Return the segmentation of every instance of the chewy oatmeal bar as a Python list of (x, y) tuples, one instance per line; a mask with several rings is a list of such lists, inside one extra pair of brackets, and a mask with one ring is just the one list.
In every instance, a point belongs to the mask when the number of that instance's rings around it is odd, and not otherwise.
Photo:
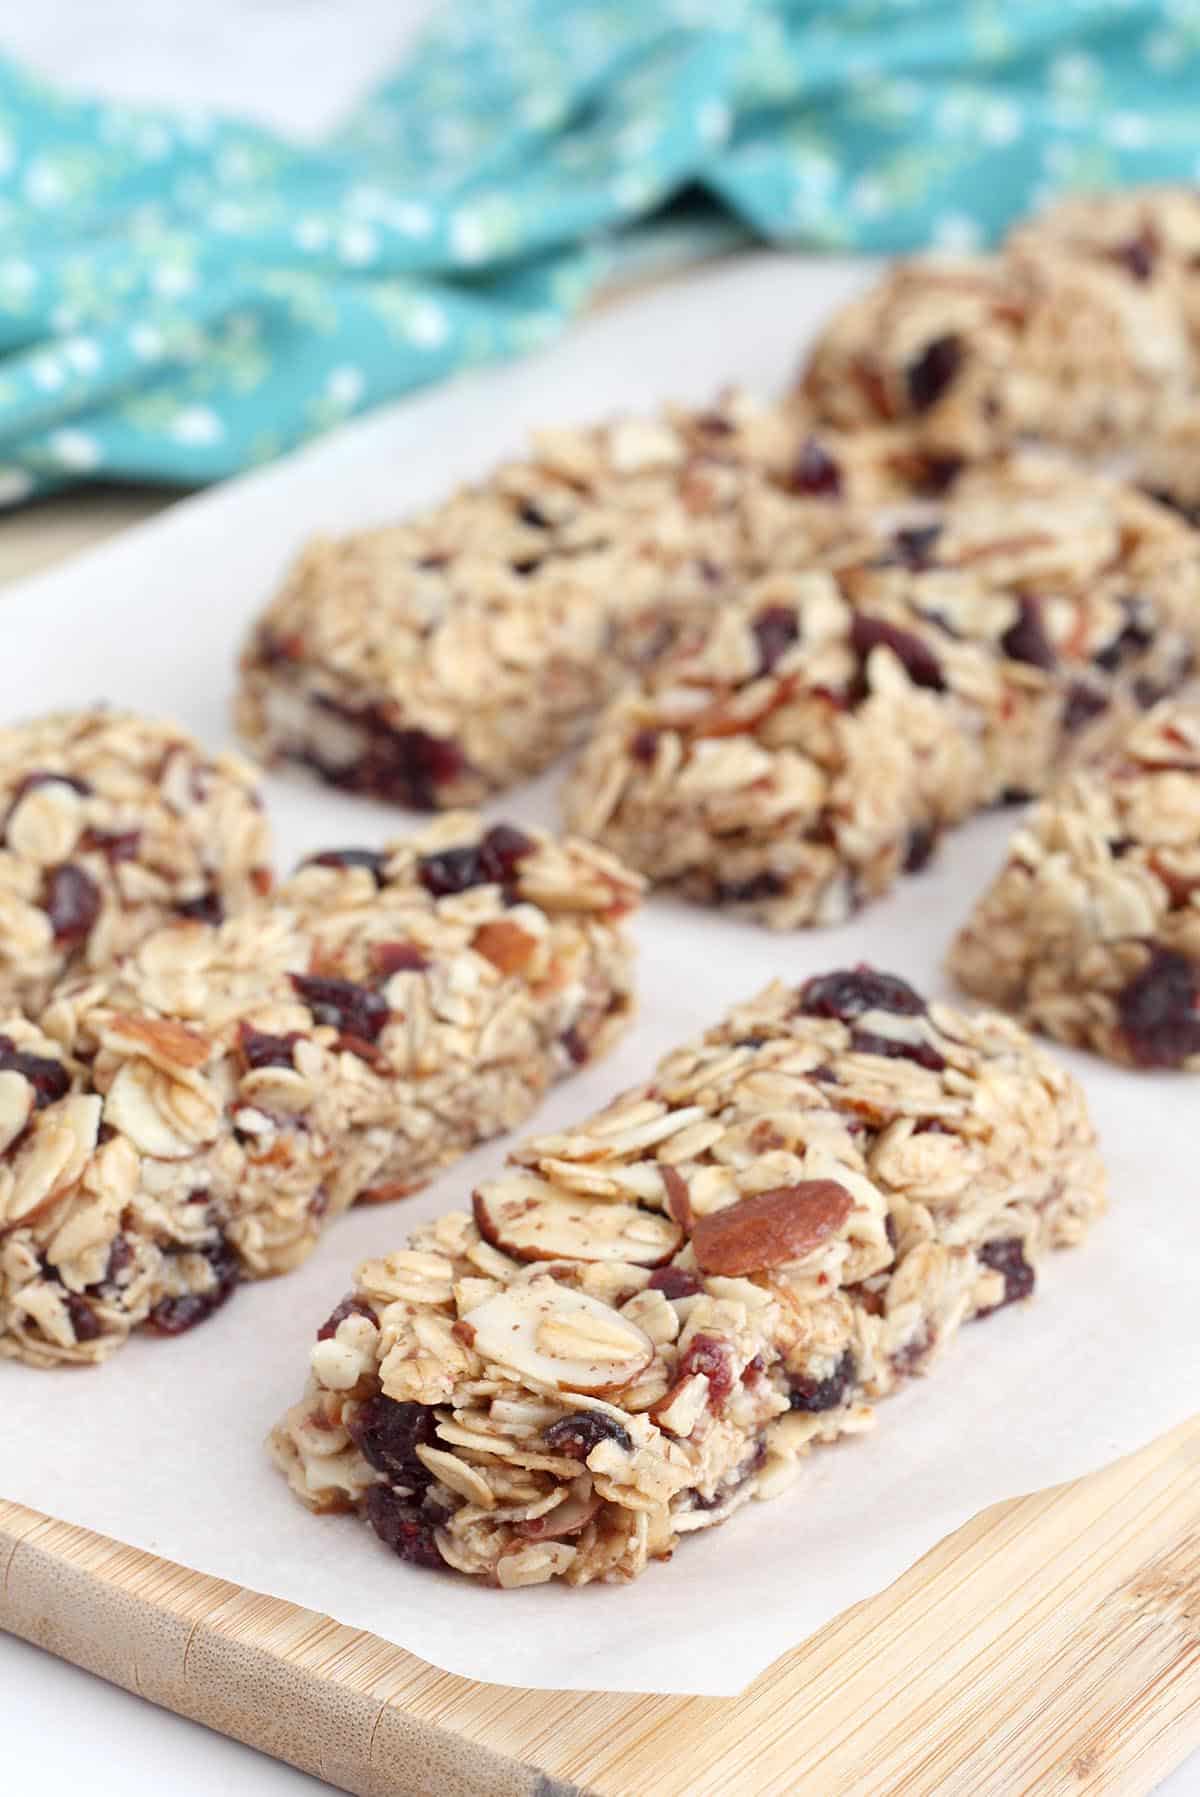
[(401, 1197), (469, 1147), (524, 1120), (549, 1083), (607, 1046), (631, 1011), (631, 946), (621, 921), (638, 899), (638, 880), (592, 848), (459, 815), (383, 852), (334, 850), (299, 871), (273, 902), (214, 927), (194, 922), (156, 932), (116, 971), (63, 985), (36, 1022), (0, 1021), (0, 1353), (41, 1365), (102, 1360), (139, 1325), (172, 1335), (207, 1317), (242, 1279), (288, 1271), (304, 1259), (324, 1227), (355, 1200)]
[(271, 1450), (298, 1496), (315, 1511), (357, 1510), (403, 1560), (453, 1568), (501, 1586), (631, 1579), (688, 1533), (719, 1523), (750, 1498), (775, 1495), (809, 1446), (869, 1427), (872, 1402), (930, 1365), (963, 1322), (1030, 1295), (1042, 1250), (1077, 1243), (1104, 1204), (1104, 1178), (1080, 1088), (1010, 1020), (927, 1005), (903, 980), (860, 967), (811, 980), (797, 990), (777, 983), (661, 1062), (652, 1079), (572, 1131), (528, 1142), (474, 1197), (474, 1216), (456, 1212), (417, 1230), (406, 1249), (361, 1266), (355, 1287), (319, 1331), (307, 1393), (273, 1431)]
[(259, 622), (244, 652), (237, 714), (240, 731), (259, 756), (302, 763), (333, 784), (422, 809), (471, 802), (544, 768), (573, 742), (625, 673), (660, 652), (676, 618), (715, 605), (747, 575), (766, 570), (781, 534), (812, 549), (843, 531), (847, 502), (872, 503), (941, 477), (942, 466), (888, 433), (864, 433), (863, 442), (818, 441), (794, 403), (771, 408), (729, 392), (706, 410), (538, 435), (533, 456), (407, 523), (310, 545)]
[(1187, 677), (1200, 627), (1200, 537), (1165, 509), (1114, 482), (1025, 454), (979, 466), (950, 480), (941, 500), (862, 516), (857, 532), (798, 562), (829, 562), (827, 571), (785, 574), (790, 548), (782, 543), (775, 574), (750, 582), (716, 614), (679, 629), (673, 650), (609, 704), (567, 787), (566, 811), (573, 828), (604, 844), (647, 875), (698, 900), (735, 907), (778, 927), (838, 921), (930, 856), (940, 832), (982, 806), (1040, 790), (1061, 765), (1100, 753), (1136, 712)]
[(1013, 838), (1007, 863), (978, 904), (951, 950), (950, 969), (967, 990), (1020, 1013), (1027, 1022), (1072, 1045), (1090, 1047), (1114, 1060), (1141, 1067), (1180, 1067), (1200, 1072), (1200, 701), (1164, 703), (1137, 724), (1112, 762), (1070, 777), (1037, 807)]
[(1134, 478), (1190, 508), (1200, 500), (1200, 198), (1194, 189), (1148, 189), (1071, 196), (1013, 229), (1000, 255), (960, 259), (926, 258), (897, 264), (876, 286), (837, 315), (811, 352), (803, 392), (819, 415), (844, 427), (906, 423), (943, 454), (980, 455), (1028, 434), (1064, 446), (1088, 458), (1120, 456)]
[(211, 755), (177, 726), (102, 708), (0, 727), (0, 1016), (12, 1009), (35, 1011), (63, 975), (100, 969), (173, 917), (216, 919), (265, 893), (271, 885), (269, 832), (250, 765), (232, 755)]

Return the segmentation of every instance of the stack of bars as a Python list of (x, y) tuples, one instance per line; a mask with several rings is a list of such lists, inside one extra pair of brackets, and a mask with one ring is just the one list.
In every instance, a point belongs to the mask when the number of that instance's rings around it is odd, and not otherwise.
[[(777, 929), (841, 921), (934, 858), (941, 834), (988, 807), (1037, 799), (949, 955), (958, 983), (1002, 1011), (961, 1013), (866, 963), (769, 988), (663, 1059), (649, 1079), (573, 1129), (532, 1139), (461, 1209), (418, 1227), (404, 1248), (368, 1261), (318, 1333), (307, 1391), (271, 1435), (274, 1458), (312, 1510), (358, 1512), (401, 1559), (506, 1586), (628, 1579), (748, 1501), (780, 1491), (810, 1447), (868, 1427), (875, 1401), (934, 1364), (963, 1323), (1030, 1296), (1044, 1251), (1077, 1243), (1105, 1205), (1105, 1178), (1081, 1090), (1024, 1026), (1133, 1067), (1200, 1071), (1200, 704), (1188, 689), (1200, 644), (1200, 425), (1200, 200), (1154, 192), (1071, 202), (1017, 230), (994, 258), (903, 265), (830, 322), (793, 393), (770, 405), (727, 391), (706, 408), (541, 435), (530, 454), (416, 519), (308, 548), (244, 645), (236, 720), (252, 750), (345, 789), (445, 815), (411, 840), (319, 853), (276, 887), (252, 769), (160, 725), (117, 714), (64, 715), (0, 733), (0, 1352), (39, 1365), (102, 1360), (138, 1327), (172, 1335), (210, 1315), (242, 1280), (290, 1270), (350, 1203), (403, 1197), (474, 1144), (521, 1125), (550, 1083), (605, 1050), (632, 1014), (631, 918), (647, 882)], [(575, 746), (562, 839), (459, 811), (545, 768)]]

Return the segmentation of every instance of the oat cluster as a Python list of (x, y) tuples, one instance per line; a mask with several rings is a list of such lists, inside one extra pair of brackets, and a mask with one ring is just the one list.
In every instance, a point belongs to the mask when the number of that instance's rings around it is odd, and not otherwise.
[(811, 980), (797, 990), (778, 983), (660, 1062), (651, 1079), (568, 1132), (527, 1142), (464, 1211), (417, 1229), (406, 1248), (360, 1266), (354, 1288), (319, 1331), (307, 1392), (276, 1429), (271, 1446), (297, 1493), (315, 1511), (357, 1510), (400, 1557), (510, 1587), (545, 1581), (629, 1580), (693, 1533), (784, 1487), (807, 1448), (871, 1426), (873, 1402), (934, 1363), (962, 1323), (1029, 1295), (1043, 1250), (1077, 1242), (1104, 1205), (1104, 1180), (1080, 1090), (1012, 1021), (927, 1005), (904, 980), (860, 967)]

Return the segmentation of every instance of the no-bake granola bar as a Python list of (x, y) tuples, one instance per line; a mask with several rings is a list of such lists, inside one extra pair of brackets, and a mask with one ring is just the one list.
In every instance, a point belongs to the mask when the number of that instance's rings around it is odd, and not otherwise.
[(1006, 863), (954, 943), (949, 966), (961, 984), (977, 996), (1019, 1012), (1027, 1022), (1072, 1045), (1092, 1048), (1114, 1060), (1139, 1067), (1178, 1067), (1200, 1072), (1200, 700), (1166, 702), (1135, 725), (1114, 761), (1072, 776), (1039, 804), (1014, 836)]
[(97, 708), (0, 727), (0, 1016), (12, 1009), (36, 1010), (63, 975), (100, 969), (173, 917), (198, 917), (213, 921), (266, 893), (271, 884), (269, 833), (250, 766), (232, 754), (210, 755), (178, 726)]
[(550, 1082), (604, 1049), (627, 1020), (631, 1004), (631, 945), (621, 923), (638, 898), (639, 881), (589, 846), (451, 814), (422, 835), (379, 852), (344, 848), (317, 857), (282, 887), (276, 900), (216, 926), (195, 922), (155, 932), (117, 970), (61, 986), (36, 1021), (0, 1020), (0, 1353), (39, 1365), (104, 1359), (139, 1325), (172, 1335), (207, 1317), (242, 1279), (289, 1271), (309, 1253), (323, 1227), (355, 1200), (401, 1197), (469, 1147), (524, 1120)]
[(941, 831), (984, 805), (1038, 791), (1065, 765), (1097, 755), (1147, 705), (1187, 677), (1200, 627), (1200, 537), (1161, 506), (1112, 481), (1027, 454), (980, 464), (951, 479), (942, 497), (859, 514), (857, 530), (792, 563), (828, 571), (787, 573), (792, 547), (781, 539), (774, 574), (746, 582), (740, 597), (678, 631), (671, 651), (622, 692), (603, 714), (567, 788), (566, 813), (574, 829), (606, 845), (655, 881), (781, 927), (840, 921), (904, 870), (925, 865)]
[(272, 1434), (271, 1449), (298, 1496), (315, 1511), (357, 1510), (402, 1560), (455, 1569), (500, 1586), (630, 1579), (690, 1533), (719, 1523), (751, 1498), (775, 1495), (809, 1446), (868, 1428), (873, 1402), (934, 1362), (963, 1322), (1030, 1295), (1042, 1251), (1078, 1242), (1104, 1204), (1104, 1177), (1078, 1085), (1008, 1019), (927, 1005), (904, 980), (861, 967), (812, 979), (797, 990), (778, 983), (663, 1060), (651, 1079), (575, 1129), (529, 1142), (474, 1197), (473, 1214), (457, 1212), (417, 1229), (406, 1248), (360, 1266), (354, 1288), (320, 1328), (307, 1392)]
[(939, 453), (975, 456), (1008, 446), (1021, 436), (1039, 437), (1090, 459), (1118, 456), (1132, 477), (1189, 508), (1200, 502), (1200, 203), (1195, 189), (1150, 188), (1070, 196), (1013, 229), (998, 256), (925, 259), (897, 264), (872, 290), (834, 316), (810, 355), (802, 387), (818, 415), (845, 428), (907, 424)]
[(474, 801), (546, 766), (575, 741), (625, 675), (661, 654), (678, 619), (717, 606), (747, 578), (766, 571), (784, 536), (793, 555), (823, 546), (847, 530), (847, 509), (934, 488), (954, 470), (891, 432), (817, 441), (802, 408), (761, 405), (734, 391), (704, 410), (538, 434), (534, 454), (405, 524), (310, 545), (256, 627), (244, 653), (237, 716), (243, 736), (264, 759), (300, 762), (334, 784), (422, 809)]

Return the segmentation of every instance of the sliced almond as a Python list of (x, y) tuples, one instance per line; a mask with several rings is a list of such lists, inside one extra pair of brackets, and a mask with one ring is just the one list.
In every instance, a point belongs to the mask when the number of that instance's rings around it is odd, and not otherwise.
[(820, 1179), (774, 1188), (703, 1216), (697, 1221), (691, 1240), (697, 1263), (704, 1273), (738, 1277), (804, 1259), (843, 1225), (855, 1206), (849, 1192), (835, 1180)]
[(486, 1241), (520, 1261), (564, 1260), (624, 1262), (652, 1268), (669, 1260), (682, 1244), (683, 1232), (673, 1220), (630, 1204), (559, 1195), (511, 1181), (501, 1181), (476, 1193), (473, 1201), (476, 1224)]
[(8, 1149), (25, 1128), (34, 1110), (36, 1094), (32, 1083), (16, 1070), (2, 1070), (0, 1074), (0, 1154)]
[(510, 920), (498, 919), (481, 924), (472, 938), (472, 947), (503, 974), (517, 973), (524, 969), (538, 946), (536, 939), (528, 932)]
[(474, 1329), (476, 1353), (544, 1386), (582, 1392), (603, 1392), (617, 1389), (638, 1376), (653, 1359), (654, 1346), (648, 1337), (609, 1305), (543, 1277), (528, 1284), (504, 1290), (468, 1313), (463, 1320)]
[(516, 1523), (517, 1534), (533, 1540), (554, 1540), (577, 1534), (590, 1522), (600, 1507), (601, 1497), (592, 1489), (590, 1480), (585, 1478), (575, 1482), (564, 1499), (544, 1514)]
[(106, 1021), (102, 1034), (105, 1045), (130, 1050), (167, 1069), (180, 1068), (193, 1069), (205, 1065), (213, 1051), (212, 1039), (170, 1018), (116, 1013)]

